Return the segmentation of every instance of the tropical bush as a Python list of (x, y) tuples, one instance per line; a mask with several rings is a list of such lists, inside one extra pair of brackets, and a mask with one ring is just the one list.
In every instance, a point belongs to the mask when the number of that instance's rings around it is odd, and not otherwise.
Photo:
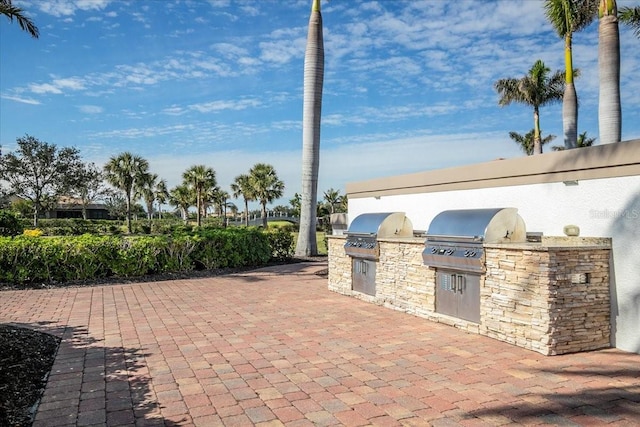
[(105, 277), (138, 277), (150, 274), (177, 273), (197, 270), (265, 265), (275, 252), (270, 245), (270, 237), (257, 229), (247, 228), (211, 229), (203, 228), (189, 234), (178, 234), (171, 236), (99, 236), (87, 234), (82, 236), (42, 237), (16, 236), (12, 238), (0, 236), (0, 282), (16, 284), (35, 282), (49, 283), (76, 280), (87, 280)]
[(294, 236), (287, 228), (283, 227), (267, 231), (267, 234), (272, 252), (272, 257), (279, 261), (285, 261), (291, 259), (294, 253)]
[(21, 234), (23, 231), (23, 227), (21, 222), (19, 218), (13, 213), (9, 211), (0, 210), (0, 236), (15, 236)]

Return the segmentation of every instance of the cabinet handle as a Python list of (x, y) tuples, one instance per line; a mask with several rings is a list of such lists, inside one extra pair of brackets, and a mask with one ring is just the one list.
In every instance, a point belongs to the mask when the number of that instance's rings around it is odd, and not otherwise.
[(450, 278), (451, 282), (451, 289), (454, 294), (457, 292), (457, 275), (455, 274), (451, 274)]

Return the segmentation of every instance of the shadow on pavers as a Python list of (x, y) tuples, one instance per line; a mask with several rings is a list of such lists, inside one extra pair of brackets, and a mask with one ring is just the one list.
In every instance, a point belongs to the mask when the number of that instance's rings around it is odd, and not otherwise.
[(61, 339), (53, 365), (48, 377), (46, 387), (36, 407), (33, 427), (48, 427), (73, 424), (78, 425), (88, 425), (93, 424), (114, 425), (135, 424), (141, 420), (145, 420), (144, 425), (177, 427), (181, 423), (163, 419), (160, 413), (160, 407), (150, 387), (151, 379), (146, 368), (145, 357), (149, 355), (138, 348), (110, 347), (104, 345), (102, 340), (98, 340), (90, 336), (86, 327), (61, 326), (53, 325), (49, 322), (39, 322), (32, 324), (11, 324), (15, 326), (27, 328), (52, 335)]

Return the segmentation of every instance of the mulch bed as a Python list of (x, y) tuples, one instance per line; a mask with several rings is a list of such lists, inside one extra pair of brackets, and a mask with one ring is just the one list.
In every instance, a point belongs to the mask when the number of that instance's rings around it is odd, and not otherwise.
[(47, 378), (53, 364), (60, 340), (48, 334), (9, 325), (0, 325), (0, 426), (14, 426), (19, 427), (30, 426), (39, 400), (46, 384)]
[[(43, 392), (61, 339), (48, 334), (16, 326), (0, 324), (0, 426), (28, 427), (32, 425), (34, 415)], [(201, 271), (126, 279), (102, 279), (93, 281), (54, 283), (32, 283), (21, 285), (0, 284), (0, 290), (47, 289), (64, 287), (95, 286), (101, 285), (181, 279), (199, 277), (210, 277), (252, 270), (252, 267), (242, 269), (233, 269)], [(284, 263), (325, 261), (327, 257), (313, 257), (311, 258), (295, 258)], [(326, 278), (327, 270), (316, 273)]]

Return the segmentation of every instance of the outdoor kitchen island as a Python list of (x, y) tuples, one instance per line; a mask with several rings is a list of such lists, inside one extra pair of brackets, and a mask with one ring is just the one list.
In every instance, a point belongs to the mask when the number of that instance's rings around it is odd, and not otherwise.
[(375, 280), (375, 295), (370, 295), (352, 290), (352, 261), (345, 251), (345, 236), (329, 236), (328, 243), (329, 259), (328, 286), (329, 290), (437, 322), (444, 323), (474, 333), (487, 336), (547, 355), (562, 354), (610, 347), (610, 296), (609, 281), (611, 240), (607, 238), (555, 237), (542, 236), (539, 242), (505, 243), (484, 243), (484, 271), (479, 277), (479, 322), (437, 312), (436, 299), (436, 269), (424, 264), (425, 239), (421, 236), (413, 237), (378, 238), (379, 256)]

